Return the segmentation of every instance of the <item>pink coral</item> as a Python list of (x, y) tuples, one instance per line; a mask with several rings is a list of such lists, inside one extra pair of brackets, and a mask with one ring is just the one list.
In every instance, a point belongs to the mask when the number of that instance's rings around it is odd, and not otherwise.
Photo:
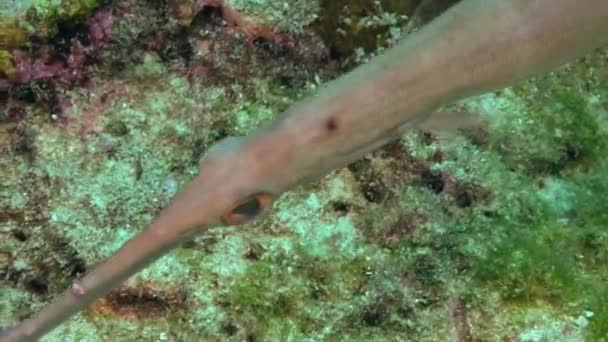
[(44, 54), (40, 57), (35, 59), (29, 58), (26, 53), (20, 50), (13, 51), (13, 58), (15, 65), (15, 72), (12, 81), (16, 83), (23, 83), (55, 77), (61, 75), (64, 71), (64, 64), (54, 59), (48, 54)]
[(95, 12), (95, 13), (88, 21), (88, 31), (92, 45), (97, 48), (105, 46), (111, 42), (111, 37), (113, 20), (113, 16), (111, 10), (106, 8), (107, 9), (101, 9)]

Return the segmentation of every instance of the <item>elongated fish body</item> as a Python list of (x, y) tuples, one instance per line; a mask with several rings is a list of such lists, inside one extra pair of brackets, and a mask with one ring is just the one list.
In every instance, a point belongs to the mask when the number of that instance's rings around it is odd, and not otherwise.
[(472, 0), (462, 2), (418, 32), (409, 36), (396, 48), (329, 84), (316, 96), (294, 106), (278, 124), (281, 128), (270, 134), (261, 143), (269, 146), (268, 159), (272, 159), (271, 147), (281, 141), (287, 161), (279, 160), (282, 184), (277, 183), (278, 175), (268, 175), (267, 162), (261, 163), (263, 173), (273, 180), (269, 190), (285, 190), (305, 179), (313, 179), (359, 158), (428, 118), (433, 109), (458, 99), (504, 87), (517, 80), (550, 70), (580, 54), (608, 42), (608, 1), (540, 0)]
[(257, 216), (269, 206), (271, 199), (298, 184), (315, 179), (362, 156), (401, 135), (404, 131), (432, 121), (433, 109), (457, 99), (503, 87), (519, 79), (547, 71), (608, 42), (608, 0), (464, 0), (383, 55), (322, 87), (318, 95), (295, 104), (279, 119), (246, 137), (222, 142), (210, 150), (202, 163), (199, 175), (174, 200), (147, 229), (129, 241), (110, 258), (79, 280), (53, 303), (36, 315), (4, 333), (0, 341), (27, 341), (34, 340), (63, 322), (138, 271), (195, 234), (217, 225), (240, 224)]

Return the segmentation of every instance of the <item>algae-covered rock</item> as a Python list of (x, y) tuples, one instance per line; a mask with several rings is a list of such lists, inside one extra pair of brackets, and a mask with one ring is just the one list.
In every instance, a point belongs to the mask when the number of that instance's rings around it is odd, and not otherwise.
[(319, 30), (321, 36), (331, 49), (334, 56), (340, 58), (350, 57), (356, 49), (361, 48), (368, 52), (378, 47), (378, 43), (384, 38), (390, 27), (402, 24), (405, 20), (416, 8), (421, 0), (380, 0), (321, 0), (321, 14)]
[(29, 35), (34, 34), (39, 38), (43, 38), (51, 36), (57, 32), (57, 25), (61, 23), (72, 25), (86, 20), (99, 5), (98, 0), (37, 0), (35, 1), (17, 1), (7, 2), (5, 6), (0, 8), (0, 48), (15, 48), (23, 46), (27, 42)]
[(28, 41), (28, 34), (25, 28), (20, 25), (16, 20), (12, 20), (8, 18), (4, 17), (0, 17), (0, 49), (4, 49), (9, 50), (21, 47), (26, 45)]
[(11, 78), (15, 71), (15, 67), (11, 59), (11, 56), (9, 52), (5, 50), (0, 50), (0, 77)]

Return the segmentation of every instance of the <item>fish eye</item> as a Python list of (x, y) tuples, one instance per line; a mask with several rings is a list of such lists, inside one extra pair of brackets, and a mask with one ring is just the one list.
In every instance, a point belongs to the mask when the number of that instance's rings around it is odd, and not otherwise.
[(226, 225), (236, 225), (248, 222), (259, 216), (269, 208), (273, 198), (269, 195), (264, 193), (259, 193), (250, 196), (239, 202), (230, 210), (221, 217), (222, 223)]

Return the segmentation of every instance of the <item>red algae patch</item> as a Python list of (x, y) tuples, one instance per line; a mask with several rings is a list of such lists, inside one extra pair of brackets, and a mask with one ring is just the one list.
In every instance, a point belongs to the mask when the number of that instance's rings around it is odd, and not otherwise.
[(165, 317), (170, 313), (173, 317), (176, 312), (185, 310), (187, 297), (186, 291), (178, 288), (168, 287), (159, 288), (149, 283), (136, 286), (125, 286), (115, 289), (92, 305), (87, 314), (94, 316), (108, 316), (116, 318), (139, 319), (157, 319)]

